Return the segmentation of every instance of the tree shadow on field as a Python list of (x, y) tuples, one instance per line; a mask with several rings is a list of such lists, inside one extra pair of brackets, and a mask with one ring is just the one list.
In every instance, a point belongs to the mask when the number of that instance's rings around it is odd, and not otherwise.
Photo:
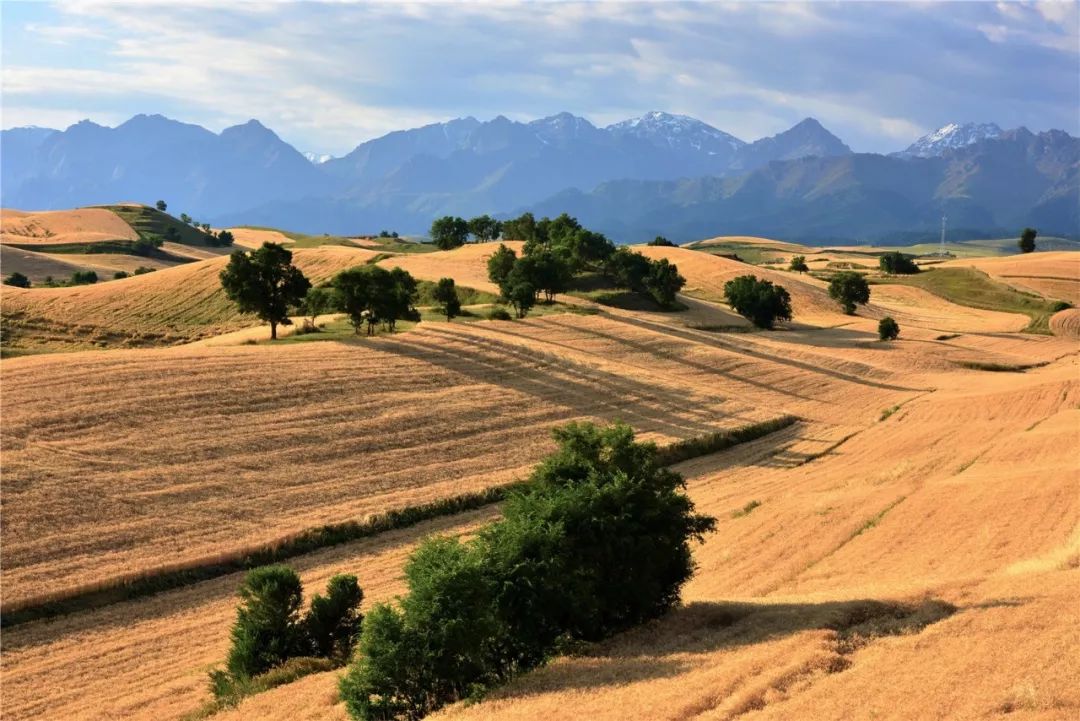
[[(402, 335), (380, 344), (380, 350), (389, 353), (399, 353), (434, 364), (484, 383), (500, 386), (569, 407), (581, 415), (594, 415), (622, 420), (641, 430), (653, 431), (679, 438), (716, 432), (723, 417), (715, 407), (727, 400), (718, 394), (700, 400), (709, 407), (696, 407), (694, 394), (655, 383), (648, 383), (575, 362), (553, 354), (546, 354), (515, 343), (454, 333), (435, 327), (427, 331), (467, 347), (465, 354), (461, 347), (421, 342)], [(747, 423), (757, 419), (740, 417), (732, 412), (730, 418)]]
[[(673, 677), (690, 670), (696, 665), (690, 657), (772, 641), (802, 632), (816, 630), (830, 632), (837, 657), (848, 654), (880, 637), (914, 634), (956, 612), (957, 608), (940, 600), (929, 599), (909, 604), (866, 599), (859, 600), (796, 604), (694, 602), (678, 608), (657, 620), (623, 633), (609, 640), (588, 646), (579, 654), (530, 674), (493, 695), (497, 698), (518, 698), (559, 691), (621, 685), (632, 682)], [(840, 662), (835, 670), (846, 668), (847, 662)]]

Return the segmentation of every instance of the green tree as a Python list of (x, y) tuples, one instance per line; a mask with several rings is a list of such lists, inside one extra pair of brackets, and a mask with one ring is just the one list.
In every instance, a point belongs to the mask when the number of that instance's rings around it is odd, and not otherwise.
[(485, 214), (468, 220), (468, 227), (469, 231), (475, 238), (477, 242), (491, 242), (498, 238), (501, 231), (501, 225), (499, 221)]
[(567, 291), (572, 278), (571, 264), (563, 253), (545, 249), (519, 258), (515, 263), (507, 279), (511, 285), (516, 285), (523, 281), (531, 285), (537, 293), (543, 292), (547, 303), (553, 302), (557, 294)]
[(501, 297), (515, 309), (517, 318), (524, 318), (535, 304), (537, 291), (534, 285), (524, 278), (512, 274), (501, 287)]
[(227, 661), (228, 672), (234, 679), (245, 679), (264, 673), (297, 653), (304, 643), (299, 614), (302, 602), (302, 588), (300, 580), (294, 570), (282, 565), (258, 567), (247, 573), (239, 592), (241, 601), (231, 633), (232, 644)]
[(433, 293), (433, 298), (437, 302), (440, 313), (446, 316), (448, 322), (454, 317), (460, 315), (461, 311), (461, 305), (453, 278), (443, 278), (438, 281)]
[(789, 321), (793, 318), (789, 294), (783, 287), (763, 279), (759, 280), (755, 275), (743, 275), (726, 282), (724, 288), (725, 298), (735, 311), (752, 322), (754, 326), (765, 329), (772, 329), (777, 321)]
[(75, 285), (92, 284), (97, 283), (99, 279), (95, 271), (90, 270), (86, 271), (77, 271), (73, 272), (69, 281), (70, 285)]
[(616, 251), (614, 245), (605, 235), (581, 228), (564, 237), (557, 245), (553, 244), (556, 252), (562, 251), (563, 254), (569, 257), (571, 269), (575, 272), (580, 272), (587, 269), (601, 267), (606, 260)]
[(878, 328), (879, 339), (883, 341), (888, 340), (894, 340), (899, 336), (900, 328), (898, 324), (892, 317), (886, 316), (879, 321)]
[(656, 246), (675, 247), (676, 245), (665, 237), (661, 235), (657, 235), (653, 240), (648, 243), (649, 246)]
[(677, 294), (686, 283), (686, 279), (678, 273), (677, 265), (670, 263), (665, 257), (651, 262), (649, 272), (644, 281), (647, 291), (658, 304), (664, 307), (671, 307), (675, 302)]
[(803, 255), (793, 256), (789, 264), (789, 270), (795, 272), (808, 272), (809, 269), (807, 264)]
[(879, 267), (882, 272), (890, 274), (917, 274), (920, 270), (918, 266), (912, 258), (898, 251), (893, 251), (883, 254), (879, 259)]
[(357, 333), (366, 323), (368, 335), (373, 335), (375, 325), (381, 322), (388, 330), (394, 330), (397, 320), (416, 319), (417, 315), (413, 306), (418, 292), (416, 282), (409, 273), (397, 267), (389, 271), (377, 265), (363, 265), (343, 271), (336, 276), (333, 283), (338, 295), (340, 309), (347, 314)]
[(123, 279), (129, 277), (128, 273), (124, 271), (115, 271), (113, 278), (116, 279)]
[(167, 209), (167, 203), (163, 200), (158, 200), (155, 205), (157, 210), (164, 213)]
[(1017, 245), (1022, 253), (1029, 253), (1034, 251), (1036, 247), (1036, 238), (1038, 233), (1036, 229), (1028, 227), (1023, 230)]
[(220, 279), (227, 297), (237, 304), (241, 313), (252, 313), (271, 326), (271, 339), (277, 339), (277, 325), (289, 325), (288, 309), (299, 304), (312, 285), (301, 271), (292, 264), (292, 253), (279, 244), (266, 242), (260, 248), (251, 252), (238, 251), (233, 253), (226, 268), (220, 273)]
[(870, 300), (870, 289), (865, 277), (853, 271), (843, 271), (836, 274), (831, 280), (828, 288), (829, 296), (838, 302), (843, 309), (845, 314), (854, 315), (857, 304), (864, 305)]
[(29, 278), (20, 272), (16, 271), (6, 277), (3, 282), (6, 285), (22, 288), (31, 288), (31, 282)]
[(303, 627), (312, 654), (317, 657), (329, 658), (339, 663), (348, 661), (359, 636), (363, 617), (358, 611), (364, 595), (355, 575), (339, 574), (329, 580), (325, 595), (315, 594), (303, 619)]
[(508, 247), (504, 244), (500, 244), (499, 248), (489, 257), (487, 263), (488, 277), (491, 282), (499, 286), (501, 286), (506, 280), (514, 266), (517, 256), (514, 250)]
[(619, 287), (628, 289), (637, 292), (644, 292), (646, 288), (645, 283), (651, 269), (651, 261), (642, 254), (624, 247), (620, 247), (614, 251), (605, 264), (605, 273)]
[(430, 231), (430, 235), (435, 245), (441, 250), (449, 250), (464, 245), (468, 238), (469, 230), (468, 223), (460, 217), (444, 216), (433, 221)]
[(313, 287), (308, 289), (301, 304), (301, 308), (306, 317), (305, 324), (309, 330), (315, 330), (317, 317), (331, 311), (337, 304), (337, 299), (333, 288), (327, 288)]
[(181, 213), (180, 218), (181, 222), (185, 224), (191, 224), (192, 220), (190, 216), (185, 213)]
[(537, 239), (538, 234), (537, 223), (532, 213), (527, 212), (516, 218), (502, 222), (502, 237), (507, 240), (511, 240), (532, 241)]
[(222, 246), (226, 247), (231, 246), (234, 242), (234, 237), (230, 230), (222, 230), (217, 233), (216, 240), (218, 246)]

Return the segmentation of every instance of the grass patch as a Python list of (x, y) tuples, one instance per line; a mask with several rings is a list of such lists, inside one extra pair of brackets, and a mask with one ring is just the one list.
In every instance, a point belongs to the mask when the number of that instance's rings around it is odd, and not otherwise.
[(188, 225), (171, 215), (146, 206), (125, 206), (112, 205), (108, 206), (98, 206), (113, 212), (126, 222), (142, 239), (147, 240), (158, 238), (164, 239), (166, 231), (170, 227), (176, 228), (179, 243), (193, 246), (212, 247), (212, 238), (201, 230)]
[(215, 687), (215, 693), (220, 692), (215, 698), (196, 711), (183, 717), (184, 721), (201, 721), (219, 712), (236, 706), (245, 698), (298, 680), (308, 675), (329, 671), (339, 667), (329, 659), (312, 657), (297, 657), (289, 659), (280, 666), (271, 670), (264, 674), (247, 679), (229, 679), (227, 686)]
[(884, 421), (900, 409), (900, 405), (895, 405), (891, 407), (883, 410), (879, 418), (879, 422)]
[(860, 527), (855, 530), (847, 540), (850, 541), (877, 526), (886, 515), (890, 511), (906, 499), (906, 496), (901, 496), (870, 518), (865, 521)]
[(790, 426), (799, 420), (795, 415), (785, 415), (780, 417), (734, 429), (720, 431), (675, 442), (659, 449), (658, 456), (661, 463), (669, 465), (693, 458), (718, 452), (739, 444), (753, 440)]
[(731, 517), (735, 519), (744, 517), (748, 515), (757, 508), (762, 505), (760, 501), (752, 500), (743, 506), (742, 508), (732, 512)]
[(1048, 365), (1048, 362), (1041, 362), (1025, 364), (1008, 364), (977, 361), (960, 361), (955, 364), (966, 369), (994, 372), (1014, 372), (1021, 373), (1027, 370)]
[[(455, 285), (457, 296), (462, 306), (489, 304), (496, 303), (499, 299), (497, 295), (468, 287)], [(415, 306), (422, 307), (438, 305), (433, 295), (438, 284), (431, 281), (421, 280), (417, 282), (418, 297)]]
[[(321, 549), (375, 536), (389, 531), (410, 527), (426, 521), (478, 509), (504, 500), (512, 493), (526, 487), (527, 481), (520, 480), (490, 488), (375, 514), (363, 520), (328, 524), (300, 532), (275, 543), (238, 552), (231, 557), (209, 562), (196, 562), (186, 568), (148, 571), (122, 580), (110, 580), (59, 598), (31, 603), (13, 609), (3, 609), (0, 615), (0, 627), (7, 628), (29, 622), (102, 607), (115, 603), (152, 595), (188, 585), (274, 563)], [(666, 465), (715, 452), (756, 439), (791, 425), (798, 419), (793, 416), (782, 417), (700, 437), (681, 440), (658, 449), (658, 460)]]
[(653, 312), (678, 312), (687, 310), (688, 306), (677, 301), (670, 306), (665, 306), (658, 303), (650, 295), (626, 290), (593, 290), (572, 292), (571, 295), (594, 302), (601, 305), (627, 310)]
[(1054, 302), (1037, 295), (1021, 291), (992, 279), (985, 273), (972, 268), (931, 268), (920, 274), (909, 276), (894, 276), (871, 279), (870, 284), (886, 283), (907, 285), (921, 288), (948, 301), (961, 305), (986, 310), (1026, 314), (1031, 320), (1024, 332), (1049, 334), (1048, 319), (1053, 314)]

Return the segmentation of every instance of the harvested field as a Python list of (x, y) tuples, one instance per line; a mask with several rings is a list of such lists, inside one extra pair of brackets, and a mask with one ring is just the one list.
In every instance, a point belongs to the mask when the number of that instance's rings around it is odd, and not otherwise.
[(35, 284), (40, 284), (50, 277), (57, 281), (65, 280), (77, 271), (93, 271), (103, 278), (111, 277), (111, 269), (103, 264), (103, 259), (114, 257), (110, 255), (88, 255), (84, 256), (68, 255), (51, 255), (0, 244), (0, 267), (4, 276), (17, 272), (24, 274)]
[(1070, 251), (1056, 251), (988, 258), (975, 258), (954, 260), (941, 265), (949, 267), (973, 267), (1020, 290), (1038, 293), (1048, 298), (1067, 301), (1074, 304), (1080, 304), (1080, 252)]
[[(499, 243), (468, 244), (450, 251), (441, 251), (393, 256), (379, 262), (384, 268), (401, 267), (418, 279), (436, 281), (444, 277), (452, 277), (458, 285), (494, 293), (499, 293), (498, 288), (488, 280), (486, 261), (499, 247)], [(506, 245), (514, 250), (520, 255), (524, 244), (519, 241), (505, 241)]]
[[(2, 299), (3, 314), (12, 338), (5, 346), (28, 350), (75, 350), (83, 348), (172, 345), (260, 324), (254, 317), (238, 314), (221, 289), (218, 274), (228, 261), (227, 256), (218, 257), (130, 278), (95, 285), (52, 289), (5, 289)], [(313, 282), (319, 282), (346, 268), (363, 263), (375, 254), (370, 251), (334, 246), (296, 251), (294, 261)]]
[(271, 229), (240, 227), (234, 227), (227, 229), (233, 234), (235, 245), (246, 248), (257, 248), (266, 242), (277, 243), (283, 245), (292, 245), (295, 241), (280, 231)]
[(1053, 334), (1076, 340), (1080, 340), (1080, 309), (1071, 308), (1061, 311), (1052, 316), (1049, 322), (1050, 328)]
[(112, 211), (100, 208), (81, 208), (72, 210), (30, 212), (0, 209), (0, 243), (23, 246), (96, 243), (113, 240), (137, 240), (139, 236), (131, 226)]

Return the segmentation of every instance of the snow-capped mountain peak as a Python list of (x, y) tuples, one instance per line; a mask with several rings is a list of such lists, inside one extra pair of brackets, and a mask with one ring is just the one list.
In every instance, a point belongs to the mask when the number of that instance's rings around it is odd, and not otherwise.
[(308, 161), (315, 165), (319, 165), (332, 159), (334, 157), (329, 154), (317, 154), (313, 152), (304, 152), (303, 155)]
[(608, 126), (605, 130), (617, 136), (631, 136), (647, 140), (655, 145), (706, 152), (710, 154), (730, 153), (747, 144), (741, 140), (701, 121), (685, 115), (672, 114), (660, 111), (651, 111), (639, 117), (622, 121)]
[(1002, 129), (994, 123), (950, 123), (921, 137), (905, 150), (897, 154), (906, 157), (930, 157), (939, 156), (946, 151), (964, 147), (983, 140), (997, 138), (1003, 133)]

